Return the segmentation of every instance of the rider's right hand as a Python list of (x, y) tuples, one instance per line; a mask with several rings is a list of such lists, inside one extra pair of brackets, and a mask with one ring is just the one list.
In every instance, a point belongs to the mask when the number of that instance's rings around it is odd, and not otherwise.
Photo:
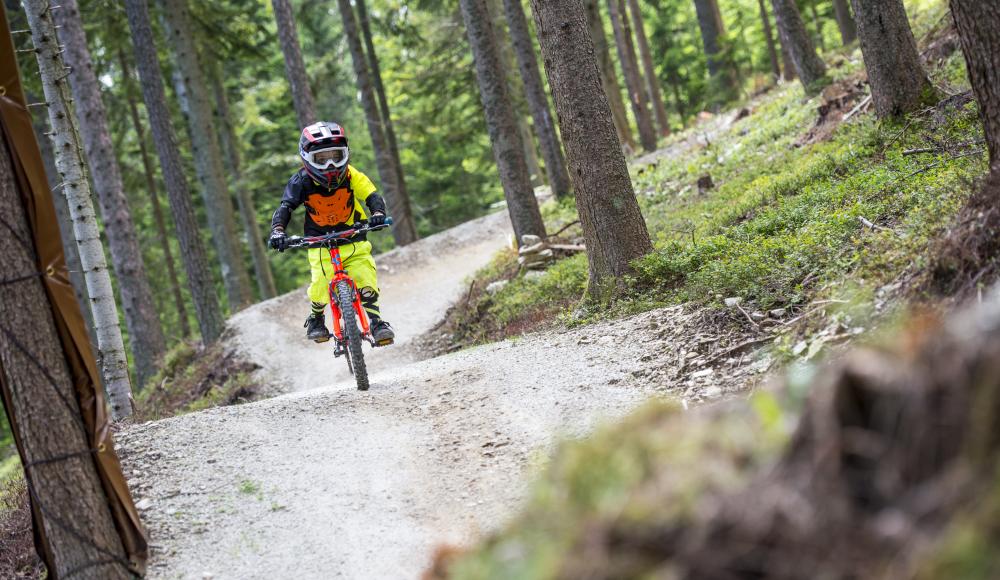
[(282, 228), (274, 228), (268, 241), (268, 246), (282, 253), (288, 246), (288, 241), (285, 233)]

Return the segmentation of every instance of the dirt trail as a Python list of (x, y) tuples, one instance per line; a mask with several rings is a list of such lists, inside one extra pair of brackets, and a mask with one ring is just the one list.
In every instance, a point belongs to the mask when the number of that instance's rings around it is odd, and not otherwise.
[[(150, 533), (153, 551), (149, 577), (237, 579), (417, 578), (429, 562), (433, 548), (441, 543), (466, 544), (503, 524), (516, 510), (533, 466), (543, 462), (559, 437), (585, 435), (601, 422), (617, 419), (654, 394), (669, 393), (693, 402), (724, 396), (726, 390), (737, 389), (765, 367), (739, 351), (721, 361), (714, 354), (729, 345), (703, 333), (700, 315), (677, 307), (576, 329), (543, 333), (421, 361), (410, 341), (439, 321), (449, 305), (466, 290), (465, 279), (507, 242), (507, 217), (496, 213), (380, 257), (384, 314), (395, 324), (399, 340), (393, 347), (366, 352), (372, 383), (370, 392), (358, 393), (343, 361), (332, 358), (332, 348), (304, 342), (301, 324), (306, 308), (304, 292), (297, 291), (247, 309), (230, 321), (237, 342), (281, 395), (257, 403), (220, 408), (125, 428), (118, 436), (123, 465)], [(728, 379), (722, 382), (709, 365), (727, 367)]]

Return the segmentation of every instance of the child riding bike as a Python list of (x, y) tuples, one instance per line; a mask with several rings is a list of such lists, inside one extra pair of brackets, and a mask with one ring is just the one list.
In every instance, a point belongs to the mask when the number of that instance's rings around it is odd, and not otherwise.
[[(268, 246), (282, 252), (289, 246), (285, 231), (293, 211), (301, 205), (305, 205), (306, 210), (304, 236), (319, 236), (333, 232), (348, 230), (357, 222), (366, 220), (372, 227), (386, 224), (386, 204), (369, 178), (349, 164), (349, 148), (346, 133), (339, 124), (331, 122), (318, 122), (304, 128), (299, 141), (299, 152), (303, 165), (289, 180), (278, 208), (273, 215)], [(340, 247), (343, 268), (355, 282), (364, 308), (370, 320), (372, 337), (379, 345), (392, 343), (394, 333), (389, 323), (381, 318), (375, 261), (371, 253), (372, 247), (362, 234), (351, 243)], [(305, 323), (307, 338), (318, 343), (328, 341), (331, 336), (325, 322), (324, 310), (329, 301), (328, 286), (335, 272), (328, 252), (320, 247), (308, 250), (311, 278), (307, 293), (311, 303), (311, 312)]]

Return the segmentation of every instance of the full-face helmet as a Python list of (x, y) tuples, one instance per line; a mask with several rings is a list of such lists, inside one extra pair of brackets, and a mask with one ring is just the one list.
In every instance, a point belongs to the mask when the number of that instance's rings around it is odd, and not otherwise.
[(303, 161), (304, 168), (315, 181), (327, 187), (331, 187), (342, 180), (347, 171), (349, 155), (348, 139), (344, 130), (339, 124), (332, 122), (318, 122), (304, 128), (300, 137), (299, 148), (299, 153)]

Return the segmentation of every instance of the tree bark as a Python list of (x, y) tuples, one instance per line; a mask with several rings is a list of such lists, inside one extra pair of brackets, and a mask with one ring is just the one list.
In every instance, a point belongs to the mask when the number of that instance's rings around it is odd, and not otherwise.
[(760, 15), (762, 22), (765, 39), (767, 46), (771, 66), (775, 79), (781, 79), (781, 68), (779, 63), (778, 50), (775, 43), (773, 32), (765, 0), (758, 0)]
[(630, 103), (635, 118), (643, 149), (649, 152), (654, 151), (657, 145), (656, 134), (646, 100), (630, 28), (626, 19), (627, 15), (624, 0), (608, 0), (609, 13), (616, 42), (619, 59), (625, 80)]
[(512, 224), (519, 244), (524, 235), (535, 235), (545, 238), (545, 228), (530, 181), (521, 138), (514, 109), (510, 99), (497, 41), (485, 0), (460, 0), (460, 5), (475, 63), (476, 74), (485, 113), (487, 125)]
[(91, 199), (90, 186), (83, 158), (83, 148), (76, 126), (76, 119), (70, 107), (72, 99), (66, 76), (67, 68), (63, 60), (49, 3), (44, 0), (27, 0), (23, 4), (28, 19), (48, 108), (56, 166), (62, 181), (61, 190), (66, 197), (70, 211), (93, 316), (98, 361), (111, 406), (113, 419), (118, 420), (129, 416), (133, 412), (132, 392), (127, 362), (114, 294), (101, 240), (96, 216)]
[(235, 127), (219, 65), (217, 60), (209, 70), (215, 96), (216, 106), (214, 110), (215, 126), (220, 128), (219, 134), (222, 140), (222, 148), (228, 161), (227, 166), (236, 191), (237, 205), (253, 261), (255, 277), (261, 298), (265, 300), (276, 296), (277, 292), (270, 264), (265, 250), (263, 229), (257, 221), (255, 206), (252, 195), (247, 186), (243, 173), (241, 153), (235, 131)]
[(780, 38), (780, 33), (778, 38), (779, 42), (780, 50), (782, 57), (782, 64), (783, 80), (788, 81), (796, 79), (797, 77), (795, 66), (790, 53), (784, 43)]
[(556, 197), (563, 198), (571, 195), (571, 188), (562, 149), (544, 88), (526, 18), (520, 0), (504, 0), (504, 10), (526, 96), (541, 149), (549, 184)]
[(721, 97), (717, 100), (723, 101), (734, 97), (737, 91), (737, 82), (730, 65), (723, 57), (722, 50), (719, 40), (725, 33), (725, 28), (716, 0), (694, 0), (695, 7), (710, 76), (718, 85)]
[(119, 60), (122, 71), (121, 77), (124, 87), (130, 118), (135, 132), (146, 182), (146, 187), (157, 233), (157, 237), (163, 253), (167, 276), (177, 315), (182, 337), (190, 336), (191, 332), (187, 307), (183, 297), (180, 280), (170, 244), (157, 186), (154, 169), (146, 143), (147, 135), (139, 114), (130, 67), (124, 51), (119, 49)]
[(610, 104), (617, 133), (621, 142), (632, 152), (637, 148), (626, 114), (621, 92), (609, 48), (602, 18), (597, 0), (584, 0), (588, 23), (592, 41), (596, 51), (603, 87)]
[(630, 262), (652, 250), (651, 242), (634, 193), (625, 159), (615, 133), (610, 107), (603, 90), (582, 0), (531, 0), (546, 71), (555, 102), (587, 248), (590, 277), (588, 293), (592, 299), (604, 300), (619, 287), (620, 277), (630, 271)]
[(234, 219), (235, 212), (225, 176), (218, 137), (213, 127), (213, 117), (205, 71), (198, 54), (194, 34), (195, 29), (186, 0), (160, 0), (168, 40), (172, 47), (176, 68), (174, 76), (177, 96), (187, 119), (195, 168), (201, 183), (202, 198), (210, 231), (222, 272), (222, 277), (231, 311), (238, 311), (252, 303), (252, 294)]
[(814, 23), (814, 30), (816, 38), (816, 44), (820, 52), (826, 52), (825, 43), (822, 32), (822, 26), (815, 0), (808, 0), (808, 4), (811, 11)]
[(397, 139), (384, 85), (382, 79), (380, 66), (374, 44), (365, 0), (356, 0), (356, 4), (372, 77), (378, 99), (381, 116), (388, 146), (396, 176), (397, 196), (393, 228), (394, 239), (397, 245), (406, 245), (419, 239), (400, 155)]
[[(41, 279), (30, 275), (40, 269), (22, 200), (27, 194), (18, 187), (6, 139), (0, 133), (0, 212), (7, 227), (0, 237), (0, 279), (7, 280), (30, 276), (17, 282), (5, 284), (0, 292), (0, 381), (8, 385), (11, 396), (8, 413), (17, 418), (27, 482), (32, 492), (32, 503), (38, 508), (55, 569), (49, 571), (50, 576), (65, 577), (70, 572), (94, 562), (107, 562), (78, 571), (73, 577), (88, 579), (124, 579), (132, 577), (125, 568), (110, 559), (102, 550), (126, 561), (126, 555), (114, 524), (92, 455), (86, 452), (91, 446), (83, 427), (81, 411), (52, 314), (52, 308)], [(71, 454), (68, 459), (47, 463), (38, 462)], [(25, 2), (28, 11), (39, 9), (31, 2)]]
[(935, 92), (922, 66), (913, 35), (901, 0), (852, 0), (862, 52), (868, 74), (875, 111), (880, 118), (900, 116), (913, 111), (934, 100)]
[(286, 72), (289, 82), (295, 109), (300, 129), (318, 121), (314, 101), (302, 56), (291, 6), (289, 0), (271, 0), (277, 26), (277, 33), (284, 58)]
[(984, 2), (977, 0), (950, 0), (950, 4), (959, 34), (971, 83), (979, 104), (980, 114), (983, 121), (986, 141), (990, 152), (991, 169), (995, 172), (1000, 171), (1000, 38), (996, 35), (1000, 27), (1000, 6), (996, 1)]
[(396, 181), (398, 177), (387, 142), (381, 116), (377, 102), (355, 16), (349, 0), (338, 0), (338, 5), (351, 56), (366, 122), (376, 157), (376, 165), (381, 178), (389, 213), (394, 216), (403, 213), (404, 209), (400, 206)]
[(138, 385), (143, 386), (156, 373), (158, 360), (166, 353), (166, 344), (154, 301), (133, 219), (125, 195), (119, 165), (112, 148), (106, 112), (101, 97), (76, 0), (60, 0), (61, 9), (54, 11), (55, 21), (60, 28), (59, 36), (65, 47), (65, 60), (71, 71), (69, 79), (78, 114), (79, 128), (99, 205), (118, 284)]
[(166, 101), (158, 59), (154, 44), (146, 0), (125, 0), (125, 7), (131, 32), (144, 100), (159, 158), (187, 276), (189, 288), (203, 341), (211, 344), (221, 335), (224, 325), (221, 311), (208, 266), (206, 255), (191, 200), (190, 191), (183, 169)]
[(835, 16), (841, 36), (843, 44), (847, 45), (857, 40), (857, 27), (849, 6), (848, 0), (833, 0)]
[(771, 0), (782, 44), (788, 51), (795, 68), (796, 74), (800, 78), (806, 93), (811, 95), (818, 94), (826, 83), (826, 66), (817, 54), (794, 0)]
[(648, 97), (652, 105), (653, 111), (662, 136), (669, 136), (671, 132), (667, 113), (655, 69), (648, 39), (644, 27), (644, 22), (638, 0), (628, 0), (633, 24), (638, 42), (640, 57), (645, 74), (645, 78), (648, 89)]

